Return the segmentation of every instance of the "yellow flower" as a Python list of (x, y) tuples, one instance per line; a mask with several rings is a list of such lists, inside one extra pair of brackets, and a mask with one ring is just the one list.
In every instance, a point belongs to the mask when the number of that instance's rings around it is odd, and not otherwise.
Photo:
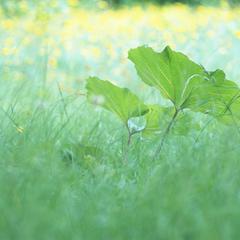
[(236, 31), (235, 34), (236, 37), (240, 39), (240, 31)]
[(14, 28), (14, 21), (9, 19), (5, 20), (1, 20), (1, 23), (0, 26), (1, 24), (3, 28), (7, 30), (10, 30)]
[(92, 54), (95, 58), (99, 58), (101, 53), (100, 49), (96, 47), (93, 47), (92, 50)]
[(48, 65), (54, 68), (57, 67), (57, 59), (52, 57), (51, 57), (48, 62), (50, 64)]
[(76, 7), (78, 5), (79, 1), (77, 0), (68, 0), (68, 2), (69, 6), (74, 7)]
[(8, 47), (4, 47), (4, 49), (3, 47), (1, 52), (3, 56), (9, 56), (13, 54), (13, 49)]
[(28, 5), (27, 1), (22, 1), (19, 3), (19, 7), (23, 12), (27, 12), (28, 10)]
[(98, 3), (98, 7), (101, 9), (105, 9), (108, 8), (108, 3), (105, 1), (99, 1)]

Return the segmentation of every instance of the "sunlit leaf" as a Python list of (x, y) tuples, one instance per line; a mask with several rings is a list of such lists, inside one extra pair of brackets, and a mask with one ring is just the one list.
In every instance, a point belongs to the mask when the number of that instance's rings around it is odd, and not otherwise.
[(195, 63), (182, 53), (173, 51), (170, 47), (166, 47), (163, 51), (159, 53), (148, 47), (139, 47), (129, 51), (129, 59), (133, 62), (140, 77), (145, 83), (158, 89), (162, 95), (164, 97), (172, 101), (176, 109), (180, 110), (188, 108), (192, 110), (210, 114), (216, 117), (227, 113), (229, 107), (239, 93), (239, 89), (236, 83), (233, 82), (226, 79), (224, 72), (221, 70), (217, 70), (212, 72), (208, 72), (201, 66)]
[(176, 108), (180, 108), (184, 103), (186, 106), (186, 100), (188, 97), (191, 90), (188, 88), (190, 82), (194, 79), (199, 81), (203, 81), (204, 70), (201, 66), (195, 63), (182, 53), (173, 51), (170, 47), (166, 47), (163, 51), (159, 53), (154, 51), (152, 48), (144, 46), (129, 50), (129, 58), (135, 65), (138, 74), (145, 83), (153, 87), (157, 88), (164, 97), (172, 101)]
[[(198, 85), (192, 86), (192, 90), (186, 102), (186, 106), (188, 106), (191, 110), (195, 111), (199, 111), (205, 113), (207, 113), (216, 117), (227, 114), (229, 114), (230, 107), (234, 102), (236, 98), (239, 94), (239, 89), (236, 83), (226, 79), (224, 72), (221, 70), (217, 70), (212, 72), (206, 72), (205, 81)], [(190, 83), (193, 85), (194, 82)]]
[(86, 90), (87, 88), (87, 95), (88, 101), (92, 103), (100, 106), (114, 113), (126, 124), (130, 118), (141, 116), (148, 112), (148, 107), (135, 95), (127, 88), (121, 88), (113, 84), (108, 81), (101, 80), (96, 77), (90, 77), (87, 81)]

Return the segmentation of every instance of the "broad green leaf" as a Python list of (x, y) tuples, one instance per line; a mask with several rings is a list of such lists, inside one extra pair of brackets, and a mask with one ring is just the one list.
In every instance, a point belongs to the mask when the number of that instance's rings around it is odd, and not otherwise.
[(202, 82), (204, 77), (204, 71), (202, 67), (192, 61), (186, 56), (182, 53), (173, 51), (170, 47), (166, 47), (163, 51), (159, 53), (154, 51), (152, 48), (144, 46), (129, 50), (129, 59), (134, 63), (139, 76), (145, 83), (153, 87), (157, 88), (164, 97), (172, 101), (176, 108), (180, 108), (185, 103), (186, 108), (186, 100), (189, 96), (191, 89), (188, 87), (191, 81), (195, 80), (195, 85), (198, 82)]
[(101, 80), (96, 77), (90, 77), (87, 81), (86, 90), (87, 88), (87, 97), (89, 102), (99, 105), (104, 108), (114, 113), (126, 124), (130, 118), (141, 116), (148, 112), (148, 107), (135, 95), (127, 88), (121, 88), (113, 84), (108, 81)]
[(147, 47), (139, 47), (129, 51), (129, 58), (135, 65), (137, 71), (142, 80), (149, 85), (157, 88), (164, 97), (172, 101), (176, 109), (190, 109), (193, 111), (197, 111), (210, 114), (216, 117), (227, 113), (227, 108), (232, 102), (235, 96), (239, 94), (239, 88), (234, 82), (227, 80), (223, 71), (219, 70), (208, 72), (201, 66), (195, 63), (182, 53), (171, 50), (170, 47), (166, 47), (162, 52), (158, 53), (151, 48)]
[(234, 103), (235, 99), (239, 94), (240, 89), (238, 88), (237, 84), (231, 81), (226, 79), (225, 74), (222, 70), (218, 70), (211, 72), (206, 72), (205, 81), (200, 84), (194, 85), (194, 81), (190, 83), (191, 87), (191, 91), (188, 98), (183, 105), (188, 107), (194, 111), (198, 111), (212, 115), (216, 117), (227, 114), (231, 105)]

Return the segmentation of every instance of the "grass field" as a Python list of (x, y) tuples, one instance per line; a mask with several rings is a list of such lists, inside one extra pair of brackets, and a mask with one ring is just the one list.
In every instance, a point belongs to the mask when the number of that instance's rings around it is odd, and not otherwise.
[[(94, 10), (76, 8), (71, 0), (72, 7), (50, 12), (55, 6), (48, 6), (47, 11), (36, 9), (30, 11), (24, 4), (22, 8), (30, 14), (7, 17), (1, 11), (0, 20), (0, 172), (0, 240), (7, 240), (51, 240), (55, 239), (114, 240), (137, 240), (182, 239), (227, 240), (240, 238), (239, 222), (240, 214), (240, 165), (239, 130), (237, 126), (226, 126), (199, 113), (196, 120), (201, 129), (189, 129), (186, 135), (175, 134), (173, 128), (166, 141), (160, 154), (155, 160), (153, 156), (162, 137), (144, 139), (139, 135), (134, 136), (131, 146), (127, 148), (127, 131), (119, 120), (110, 113), (86, 102), (85, 80), (90, 76), (95, 75), (119, 85), (128, 87), (145, 101), (151, 103), (162, 101), (156, 91), (146, 86), (140, 81), (132, 64), (127, 58), (128, 49), (142, 45), (148, 45), (159, 51), (168, 44), (174, 49), (181, 51), (209, 69), (222, 68), (226, 73), (228, 78), (240, 84), (240, 22), (239, 18), (240, 8), (230, 8), (224, 5), (218, 8), (204, 7), (191, 8), (180, 4), (162, 7), (151, 5), (144, 8), (137, 6), (131, 8), (123, 7), (117, 10), (108, 9), (103, 2)], [(182, 127), (189, 127), (187, 122)]]

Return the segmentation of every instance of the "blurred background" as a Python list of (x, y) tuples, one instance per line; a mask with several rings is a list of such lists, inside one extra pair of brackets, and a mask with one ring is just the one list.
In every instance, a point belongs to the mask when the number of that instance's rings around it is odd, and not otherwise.
[(16, 84), (27, 84), (31, 85), (32, 92), (39, 97), (43, 97), (42, 101), (49, 101), (56, 91), (56, 82), (60, 85), (64, 94), (71, 94), (84, 89), (85, 79), (90, 75), (96, 75), (104, 79), (108, 79), (123, 85), (127, 83), (131, 89), (146, 87), (138, 79), (132, 64), (127, 59), (128, 49), (142, 45), (148, 45), (159, 51), (168, 44), (174, 49), (182, 51), (209, 69), (221, 68), (227, 72), (228, 77), (236, 81), (240, 78), (240, 70), (238, 72), (240, 44), (240, 22), (239, 17), (240, 13), (239, 0), (151, 0), (105, 0), (44, 0), (40, 1), (34, 0), (30, 1), (22, 0), (0, 0), (0, 62), (3, 86), (10, 86), (12, 90)]
[(43, 4), (51, 4), (57, 6), (62, 6), (66, 5), (79, 6), (83, 5), (93, 7), (99, 7), (106, 5), (112, 7), (119, 7), (125, 5), (129, 6), (139, 4), (147, 4), (151, 3), (161, 5), (171, 4), (176, 3), (180, 3), (187, 4), (193, 6), (199, 5), (203, 5), (218, 6), (224, 2), (232, 6), (235, 6), (240, 3), (240, 0), (184, 0), (60, 0), (56, 1), (48, 0), (39, 1), (35, 0), (1, 0), (0, 2), (2, 9), (4, 9), (5, 13), (19, 13), (24, 12), (24, 8), (28, 5), (36, 7)]
[(199, 5), (212, 6), (219, 6), (223, 4), (227, 4), (233, 7), (239, 4), (240, 0), (181, 0), (44, 0), (40, 1), (34, 0), (0, 0), (0, 4), (2, 12), (6, 15), (26, 14), (30, 7), (32, 9), (37, 9), (41, 8), (45, 5), (55, 11), (64, 10), (62, 9), (69, 6), (74, 7), (80, 7), (101, 8), (109, 7), (118, 8), (123, 6), (144, 5), (152, 4), (161, 5), (171, 4), (178, 3), (187, 4), (194, 7)]

